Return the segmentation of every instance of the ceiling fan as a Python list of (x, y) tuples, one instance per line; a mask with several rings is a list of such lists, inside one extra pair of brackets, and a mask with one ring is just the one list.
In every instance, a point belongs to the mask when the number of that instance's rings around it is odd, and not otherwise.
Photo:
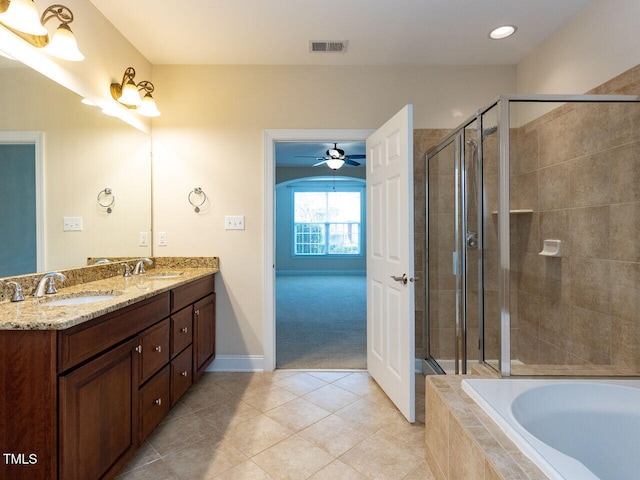
[[(346, 155), (345, 151), (337, 147), (337, 143), (334, 143), (334, 147), (326, 150), (326, 155), (324, 158), (318, 157), (311, 157), (321, 161), (313, 165), (313, 167), (325, 164), (331, 169), (336, 170), (340, 168), (344, 165), (355, 166), (360, 166), (361, 164), (353, 160), (353, 158), (363, 159), (367, 156), (363, 154)], [(298, 156), (302, 158), (306, 156)]]

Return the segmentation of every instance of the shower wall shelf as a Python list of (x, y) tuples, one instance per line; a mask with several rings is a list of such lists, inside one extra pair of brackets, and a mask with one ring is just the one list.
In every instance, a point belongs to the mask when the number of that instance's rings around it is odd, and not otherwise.
[[(512, 214), (518, 214), (533, 213), (533, 210), (531, 209), (514, 209), (509, 211), (511, 215)], [(494, 215), (498, 214), (498, 211), (492, 211), (493, 216)]]

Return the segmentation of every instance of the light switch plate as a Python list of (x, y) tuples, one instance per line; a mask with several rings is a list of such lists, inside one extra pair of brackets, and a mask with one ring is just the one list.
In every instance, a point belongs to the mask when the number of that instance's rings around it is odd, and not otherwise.
[(158, 245), (161, 246), (166, 246), (167, 244), (167, 233), (165, 232), (158, 232)]
[(225, 216), (225, 230), (245, 230), (245, 216)]
[(148, 246), (148, 232), (139, 232), (139, 246)]
[(83, 227), (82, 217), (63, 217), (63, 231), (82, 231)]

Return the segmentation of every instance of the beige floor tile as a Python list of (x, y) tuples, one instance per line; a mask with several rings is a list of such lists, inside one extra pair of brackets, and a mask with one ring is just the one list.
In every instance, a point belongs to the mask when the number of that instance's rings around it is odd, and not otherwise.
[(302, 396), (327, 384), (326, 382), (316, 377), (306, 373), (298, 373), (280, 380), (275, 383), (278, 386), (298, 396)]
[(160, 459), (160, 456), (156, 450), (150, 445), (148, 441), (144, 441), (136, 453), (135, 456), (130, 459), (121, 471), (121, 474), (140, 468), (148, 464)]
[(248, 460), (236, 466), (215, 477), (215, 480), (273, 480), (273, 477), (269, 475), (261, 468), (251, 460)]
[(210, 384), (202, 385), (196, 384), (190, 388), (180, 401), (183, 405), (194, 411), (214, 405), (225, 405), (234, 400), (234, 395), (217, 384)]
[(144, 467), (128, 473), (116, 477), (117, 480), (180, 480), (178, 476), (161, 460), (158, 460)]
[(367, 372), (356, 372), (334, 382), (333, 384), (358, 395), (363, 396), (370, 394), (373, 391), (379, 390), (379, 386)]
[(260, 415), (261, 412), (236, 398), (232, 403), (223, 407), (215, 406), (207, 407), (196, 412), (195, 415), (222, 433), (232, 426)]
[(296, 432), (303, 429), (329, 415), (330, 412), (302, 398), (297, 398), (289, 402), (266, 412), (265, 414), (282, 425)]
[(298, 435), (307, 440), (322, 448), (332, 455), (337, 457), (343, 454), (368, 437), (371, 433), (360, 428), (354, 423), (332, 414), (298, 433)]
[(330, 383), (338, 380), (348, 375), (353, 372), (347, 371), (311, 371), (307, 373), (324, 381)]
[(367, 480), (365, 476), (339, 460), (335, 460), (321, 470), (310, 477), (310, 480)]
[(285, 439), (294, 434), (294, 432), (268, 417), (262, 414), (251, 419), (233, 426), (225, 432), (224, 439), (232, 444), (246, 455), (251, 457)]
[(227, 442), (214, 442), (205, 440), (191, 446), (187, 449), (182, 450), (163, 457), (163, 461), (175, 472), (180, 480), (211, 480), (216, 476), (226, 471), (235, 466), (247, 461), (247, 457), (237, 449)]
[(171, 409), (167, 415), (163, 419), (161, 423), (164, 423), (175, 420), (180, 417), (193, 413), (193, 410), (188, 407), (180, 401), (178, 401), (175, 406), (171, 407)]
[(169, 453), (180, 450), (188, 446), (206, 439), (212, 442), (220, 440), (223, 436), (212, 427), (204, 422), (194, 414), (189, 414), (173, 421), (160, 424), (149, 437), (147, 440), (160, 455), (163, 456)]
[(373, 432), (381, 428), (390, 422), (399, 420), (404, 418), (397, 409), (385, 406), (373, 401), (368, 398), (363, 398), (334, 413), (341, 417), (357, 423), (361, 427)]
[(353, 393), (331, 384), (328, 384), (305, 395), (303, 398), (326, 410), (334, 412), (362, 398)]
[(413, 471), (420, 462), (414, 455), (401, 445), (392, 441), (378, 432), (364, 440), (340, 457), (342, 461), (366, 476), (382, 480), (400, 480)]
[(241, 395), (254, 389), (255, 388), (262, 388), (272, 383), (272, 381), (267, 377), (260, 373), (235, 373), (237, 374), (219, 380), (215, 383), (234, 395)]
[(278, 480), (303, 480), (320, 470), (333, 461), (335, 458), (306, 440), (298, 436), (292, 436), (252, 458), (252, 460), (273, 477)]
[(271, 385), (264, 388), (256, 388), (251, 390), (241, 397), (244, 402), (261, 412), (265, 412), (277, 407), (297, 398), (298, 396), (278, 386)]
[(436, 480), (428, 465), (425, 460), (424, 462), (418, 465), (410, 474), (406, 476), (403, 480)]

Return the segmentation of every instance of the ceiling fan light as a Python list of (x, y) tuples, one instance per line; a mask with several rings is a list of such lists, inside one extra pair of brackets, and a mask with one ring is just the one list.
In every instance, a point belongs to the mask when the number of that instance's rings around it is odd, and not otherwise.
[(85, 58), (78, 48), (77, 42), (73, 33), (67, 24), (63, 23), (55, 31), (49, 44), (46, 49), (50, 54), (59, 58), (71, 61), (81, 61)]
[(0, 22), (13, 29), (23, 33), (39, 36), (47, 35), (48, 32), (41, 22), (37, 7), (32, 0), (12, 0), (4, 13), (0, 14)]
[(332, 158), (327, 160), (326, 161), (327, 166), (333, 170), (337, 170), (341, 168), (344, 165), (345, 161), (341, 159), (336, 159)]

